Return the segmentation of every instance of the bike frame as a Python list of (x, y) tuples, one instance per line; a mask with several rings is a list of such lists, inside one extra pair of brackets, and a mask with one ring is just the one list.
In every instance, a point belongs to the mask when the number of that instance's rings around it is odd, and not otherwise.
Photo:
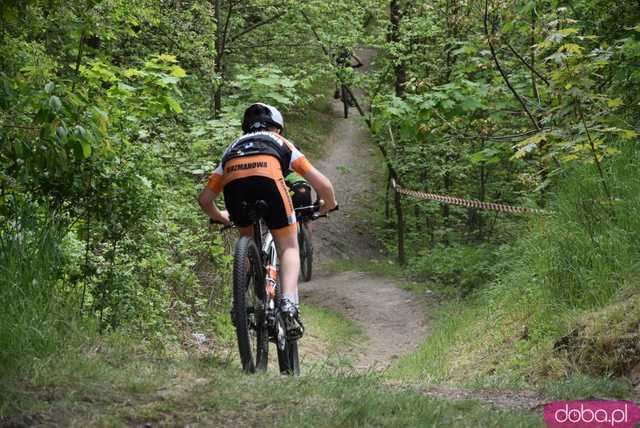
[(262, 285), (265, 289), (264, 312), (264, 317), (262, 317), (264, 324), (262, 327), (268, 329), (269, 338), (275, 342), (279, 350), (283, 350), (285, 346), (286, 335), (282, 327), (277, 321), (277, 311), (279, 308), (278, 296), (281, 285), (276, 279), (273, 285), (275, 288), (273, 296), (269, 293), (267, 281), (267, 266), (272, 266), (275, 270), (277, 278), (280, 266), (275, 241), (267, 226), (261, 218), (257, 217), (253, 223), (253, 239), (260, 252), (260, 262), (263, 272), (263, 277), (264, 281)]

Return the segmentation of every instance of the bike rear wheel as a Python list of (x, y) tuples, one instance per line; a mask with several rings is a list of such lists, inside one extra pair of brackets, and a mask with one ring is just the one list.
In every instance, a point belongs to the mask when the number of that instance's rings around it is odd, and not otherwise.
[(310, 281), (312, 276), (313, 250), (310, 233), (306, 223), (301, 223), (298, 233), (298, 239), (300, 255), (301, 271), (301, 277), (304, 282)]
[(264, 275), (258, 250), (253, 240), (247, 237), (241, 237), (237, 242), (234, 255), (233, 288), (233, 315), (242, 367), (245, 372), (252, 373), (266, 370), (268, 361), (268, 332), (265, 320), (265, 304)]

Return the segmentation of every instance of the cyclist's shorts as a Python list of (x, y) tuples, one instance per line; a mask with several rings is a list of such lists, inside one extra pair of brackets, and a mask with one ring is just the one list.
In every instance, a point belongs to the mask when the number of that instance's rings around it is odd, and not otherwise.
[(224, 188), (223, 188), (225, 204), (232, 220), (238, 227), (249, 227), (252, 223), (242, 202), (253, 204), (258, 200), (263, 200), (269, 205), (269, 212), (265, 218), (266, 223), (274, 236), (285, 236), (297, 233), (296, 218), (294, 208), (281, 172), (279, 162), (275, 157), (266, 155), (257, 155), (236, 158), (229, 160), (225, 165)]

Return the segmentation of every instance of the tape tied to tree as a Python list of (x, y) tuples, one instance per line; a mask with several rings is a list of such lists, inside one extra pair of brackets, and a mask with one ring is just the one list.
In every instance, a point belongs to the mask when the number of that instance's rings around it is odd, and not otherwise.
[(484, 210), (490, 210), (504, 213), (515, 214), (545, 214), (547, 211), (524, 207), (520, 207), (497, 203), (493, 203), (476, 200), (472, 200), (418, 191), (404, 188), (398, 185), (394, 179), (391, 179), (391, 183), (394, 190), (398, 193), (413, 197), (419, 199), (428, 200), (441, 203)]

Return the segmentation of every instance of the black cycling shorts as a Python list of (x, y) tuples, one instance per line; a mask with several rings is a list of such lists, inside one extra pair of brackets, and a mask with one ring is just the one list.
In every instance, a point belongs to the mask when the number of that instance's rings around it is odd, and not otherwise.
[(243, 202), (253, 205), (257, 200), (263, 200), (267, 203), (269, 210), (264, 220), (274, 236), (278, 236), (290, 234), (295, 234), (297, 230), (295, 212), (285, 183), (284, 178), (272, 178), (256, 175), (236, 179), (226, 184), (223, 189), (226, 208), (229, 212), (231, 220), (239, 227), (249, 227), (252, 223), (245, 206), (243, 208)]

